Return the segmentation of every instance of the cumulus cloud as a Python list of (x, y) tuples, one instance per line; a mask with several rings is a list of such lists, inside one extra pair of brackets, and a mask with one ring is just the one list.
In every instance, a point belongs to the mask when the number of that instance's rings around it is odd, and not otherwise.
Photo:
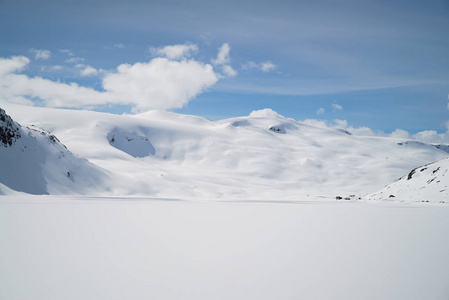
[(100, 74), (98, 73), (100, 72), (96, 69), (88, 65), (79, 64), (79, 65), (75, 66), (81, 70), (79, 72), (82, 77), (93, 76)]
[(151, 53), (156, 56), (159, 56), (166, 57), (173, 60), (179, 59), (183, 59), (192, 55), (198, 52), (198, 48), (197, 45), (188, 43), (186, 44), (171, 45), (159, 48), (150, 48), (150, 53)]
[(10, 73), (19, 72), (23, 70), (29, 63), (30, 61), (27, 57), (21, 56), (14, 56), (8, 59), (2, 58), (0, 58), (0, 76), (4, 76)]
[[(220, 47), (216, 58), (212, 60), (213, 64), (205, 63), (189, 57), (198, 51), (197, 45), (187, 43), (187, 44), (162, 47), (153, 50), (158, 56), (146, 62), (140, 62), (133, 64), (121, 64), (115, 70), (107, 72), (83, 63), (85, 59), (75, 56), (71, 50), (63, 49), (58, 51), (65, 53), (69, 57), (64, 62), (72, 64), (78, 71), (81, 77), (102, 75), (101, 87), (97, 89), (80, 85), (76, 83), (65, 83), (58, 80), (52, 80), (37, 76), (32, 77), (22, 73), (30, 63), (29, 59), (23, 56), (17, 56), (9, 58), (0, 58), (0, 101), (41, 105), (51, 107), (92, 108), (104, 105), (129, 105), (135, 113), (153, 109), (164, 109), (181, 108), (196, 96), (215, 84), (220, 78), (236, 76), (237, 72), (230, 66), (230, 46), (226, 43)], [(61, 70), (62, 66), (55, 66), (52, 70)]]
[(271, 117), (284, 118), (284, 117), (275, 111), (269, 108), (266, 108), (264, 109), (252, 111), (249, 115), (251, 117)]
[(127, 103), (133, 103), (136, 111), (141, 111), (151, 109), (159, 109), (180, 108), (197, 95), (209, 87), (216, 83), (218, 79), (211, 65), (192, 60), (173, 61), (166, 58), (156, 58), (147, 63), (137, 63), (133, 65), (125, 64), (120, 65), (115, 73), (110, 73), (103, 79), (103, 88), (110, 93), (118, 97)]
[(244, 70), (249, 70), (253, 69), (261, 71), (265, 73), (267, 73), (276, 69), (278, 67), (270, 61), (266, 61), (261, 63), (256, 63), (253, 61), (249, 61), (244, 64), (240, 67)]
[(30, 50), (35, 56), (35, 60), (48, 60), (51, 56), (51, 52), (48, 50), (44, 50), (34, 49), (34, 48)]
[(106, 96), (102, 93), (88, 88), (82, 87), (74, 83), (68, 84), (53, 81), (39, 77), (35, 77), (31, 78), (23, 74), (19, 74), (30, 62), (28, 58), (21, 56), (5, 59), (0, 59), (0, 87), (0, 100), (24, 104), (32, 105), (34, 99), (38, 98), (42, 100), (46, 106), (55, 107), (67, 107), (92, 106), (99, 102), (107, 103)]
[[(164, 58), (156, 58), (146, 63), (126, 64), (119, 65), (115, 72), (111, 72), (106, 75), (102, 82), (103, 91), (99, 91), (73, 83), (68, 84), (39, 77), (30, 77), (21, 73), (31, 61), (27, 57), (17, 56), (6, 59), (0, 59), (0, 100), (10, 102), (22, 103), (32, 105), (36, 100), (47, 107), (77, 107), (92, 108), (100, 105), (111, 104), (131, 105), (136, 112), (152, 109), (163, 109), (180, 108), (197, 95), (217, 82), (218, 78), (211, 65), (192, 60), (175, 61)], [(77, 65), (85, 76), (96, 74), (100, 71), (92, 67), (83, 65)]]

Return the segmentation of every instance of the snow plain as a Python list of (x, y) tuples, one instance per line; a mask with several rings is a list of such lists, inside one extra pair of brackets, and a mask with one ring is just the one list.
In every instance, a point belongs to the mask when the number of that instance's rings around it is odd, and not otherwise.
[(2, 196), (0, 203), (0, 299), (71, 300), (162, 299), (297, 299), (346, 300), (350, 299), (379, 300), (422, 300), (426, 299), (445, 300), (449, 298), (449, 239), (448, 230), (449, 210), (447, 205), (422, 203), (402, 204), (396, 203), (330, 202), (204, 201), (190, 201), (125, 197), (125, 198), (74, 196)]

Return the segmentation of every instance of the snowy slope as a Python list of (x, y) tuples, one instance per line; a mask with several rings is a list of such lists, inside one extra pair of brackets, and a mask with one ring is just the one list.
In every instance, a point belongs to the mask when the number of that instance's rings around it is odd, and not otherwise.
[(367, 196), (366, 199), (371, 200), (393, 200), (417, 202), (438, 202), (442, 203), (449, 202), (449, 157), (446, 157), (445, 159), (419, 167), (415, 168), (395, 182), (385, 187), (385, 188), (378, 192)]
[(96, 189), (98, 185), (105, 187), (102, 183), (108, 180), (107, 173), (84, 159), (73, 154), (54, 136), (36, 127), (24, 127), (13, 121), (11, 117), (0, 108), (0, 157), (1, 161), (0, 178), (0, 194), (11, 194), (12, 190), (34, 194), (61, 194), (86, 193)]
[[(303, 197), (334, 199), (336, 195), (364, 195), (380, 189), (414, 167), (445, 158), (447, 153), (432, 146), (399, 139), (355, 136), (341, 130), (313, 127), (284, 117), (269, 109), (253, 112), (248, 116), (216, 121), (161, 111), (153, 111), (133, 116), (126, 115), (122, 116), (96, 112), (28, 107), (5, 104), (7, 111), (22, 124), (34, 125), (44, 129), (57, 137), (72, 151), (114, 175), (111, 180), (112, 192), (117, 195), (148, 195), (162, 197), (244, 199), (296, 199)], [(102, 185), (98, 185), (96, 193), (104, 193)]]

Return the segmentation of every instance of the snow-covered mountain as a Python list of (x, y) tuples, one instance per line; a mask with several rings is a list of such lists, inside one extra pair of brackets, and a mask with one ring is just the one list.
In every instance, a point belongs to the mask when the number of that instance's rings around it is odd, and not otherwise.
[(395, 182), (387, 186), (380, 191), (366, 197), (367, 200), (385, 200), (396, 201), (419, 202), (425, 202), (444, 203), (449, 202), (449, 156), (444, 159), (439, 161), (415, 168)]
[(0, 194), (10, 194), (13, 190), (33, 194), (70, 194), (87, 193), (95, 190), (98, 185), (105, 187), (108, 177), (105, 171), (72, 153), (59, 141), (57, 137), (35, 126), (24, 127), (14, 121), (4, 110), (0, 109), (0, 190)]
[[(116, 115), (96, 112), (41, 108), (4, 104), (5, 109), (14, 119), (30, 127), (35, 126), (49, 132), (48, 136), (56, 136), (74, 153), (87, 159), (97, 167), (108, 171), (110, 178), (107, 182), (95, 183), (95, 189), (84, 190), (62, 189), (64, 185), (60, 178), (58, 192), (99, 193), (108, 193), (118, 195), (142, 195), (160, 197), (223, 199), (286, 199), (290, 200), (320, 198), (334, 199), (338, 195), (363, 195), (375, 192), (417, 166), (445, 158), (447, 153), (431, 145), (392, 138), (354, 136), (342, 130), (310, 126), (282, 116), (269, 109), (253, 112), (249, 116), (213, 121), (198, 117), (159, 111), (152, 111), (138, 115)], [(15, 190), (12, 177), (7, 182), (3, 176), (0, 182)], [(60, 168), (63, 175), (74, 168)], [(54, 158), (45, 160), (53, 164)], [(5, 158), (1, 155), (2, 165)], [(55, 190), (46, 190), (51, 194)], [(29, 175), (33, 178), (39, 174)]]

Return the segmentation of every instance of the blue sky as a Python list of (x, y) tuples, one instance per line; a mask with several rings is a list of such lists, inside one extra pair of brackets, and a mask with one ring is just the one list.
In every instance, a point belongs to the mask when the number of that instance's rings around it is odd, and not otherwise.
[(11, 101), (53, 107), (66, 107), (124, 113), (139, 112), (155, 108), (218, 119), (249, 114), (253, 110), (271, 108), (281, 114), (298, 120), (317, 119), (332, 123), (335, 119), (344, 120), (353, 127), (368, 127), (375, 131), (391, 132), (398, 128), (414, 133), (425, 130), (447, 132), (449, 80), (449, 0), (405, 1), (285, 1), (135, 1), (48, 1), (0, 0), (0, 70), (3, 77), (0, 86), (0, 101)]

